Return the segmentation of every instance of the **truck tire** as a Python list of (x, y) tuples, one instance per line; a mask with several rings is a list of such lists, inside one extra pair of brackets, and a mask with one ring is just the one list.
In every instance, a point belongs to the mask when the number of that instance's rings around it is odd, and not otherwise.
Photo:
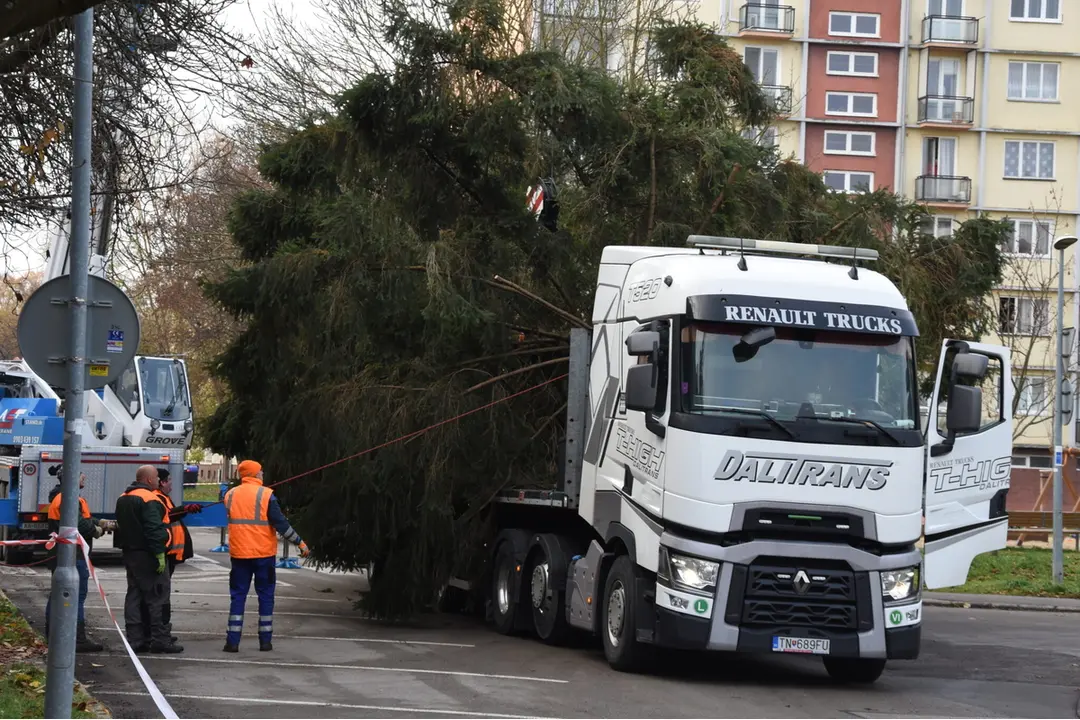
[(551, 573), (563, 565), (558, 562), (553, 562), (547, 556), (543, 547), (536, 545), (531, 553), (525, 579), (528, 592), (526, 596), (531, 611), (533, 628), (539, 638), (547, 644), (556, 645), (564, 644), (569, 634), (570, 628), (566, 617), (565, 602), (565, 592), (553, 588)]
[(599, 629), (606, 658), (612, 668), (618, 671), (629, 672), (640, 670), (643, 665), (645, 649), (637, 639), (635, 623), (637, 598), (635, 593), (636, 579), (633, 562), (628, 555), (620, 555), (614, 561), (605, 581), (602, 611)]
[(866, 658), (851, 658), (827, 657), (822, 659), (826, 670), (832, 679), (841, 683), (856, 684), (872, 684), (881, 676), (886, 665), (886, 659)]
[(521, 610), (519, 601), (521, 592), (515, 592), (514, 584), (518, 583), (520, 591), (521, 576), (518, 570), (511, 543), (502, 541), (497, 548), (493, 559), (490, 598), (493, 620), (497, 632), (504, 635), (512, 635), (517, 625), (517, 617)]

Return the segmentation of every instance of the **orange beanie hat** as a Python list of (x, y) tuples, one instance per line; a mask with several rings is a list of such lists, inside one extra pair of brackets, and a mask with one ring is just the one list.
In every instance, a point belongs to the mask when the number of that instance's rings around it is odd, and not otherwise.
[(237, 471), (238, 475), (240, 478), (256, 476), (262, 469), (261, 464), (253, 460), (245, 460), (238, 464)]

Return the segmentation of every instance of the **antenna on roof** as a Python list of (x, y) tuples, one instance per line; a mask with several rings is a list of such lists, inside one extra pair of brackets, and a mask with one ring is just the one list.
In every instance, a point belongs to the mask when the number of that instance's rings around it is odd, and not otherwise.
[(857, 248), (852, 248), (852, 266), (848, 273), (849, 277), (854, 280), (859, 280), (857, 265), (856, 264), (857, 252)]
[(744, 249), (744, 239), (740, 237), (740, 259), (737, 266), (741, 271), (747, 271), (748, 269), (747, 263), (745, 258)]

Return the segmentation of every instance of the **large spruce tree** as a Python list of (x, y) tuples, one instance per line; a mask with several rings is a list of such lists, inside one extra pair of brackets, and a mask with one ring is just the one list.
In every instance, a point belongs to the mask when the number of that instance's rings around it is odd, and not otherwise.
[[(261, 459), (272, 482), (358, 452), (566, 373), (568, 328), (587, 325), (601, 249), (611, 244), (684, 244), (689, 233), (727, 235), (874, 247), (883, 255), (877, 266), (903, 290), (920, 324), (922, 359), (935, 358), (942, 336), (978, 337), (989, 320), (984, 297), (1001, 276), (1003, 224), (984, 219), (967, 221), (947, 240), (918, 233), (925, 211), (885, 191), (853, 196), (828, 192), (818, 175), (740, 136), (742, 128), (769, 124), (772, 110), (739, 57), (715, 32), (699, 24), (662, 25), (654, 35), (652, 85), (627, 87), (602, 71), (570, 64), (544, 51), (504, 55), (499, 5), (489, 0), (457, 4), (445, 30), (394, 12), (387, 33), (399, 55), (391, 73), (369, 75), (341, 98), (339, 115), (308, 126), (261, 155), (260, 171), (274, 189), (248, 193), (234, 207), (230, 228), (249, 262), (207, 292), (246, 324), (246, 331), (219, 359), (214, 369), (232, 390), (208, 427), (215, 450)], [(503, 487), (547, 484), (556, 476), (566, 389), (561, 381), (280, 488), (295, 523), (320, 560), (345, 569), (380, 563), (367, 606), (378, 615), (404, 615), (428, 605), (449, 576), (479, 556), (488, 500)], [(525, 210), (526, 189), (541, 177), (553, 179), (561, 203), (557, 230), (543, 226)]]

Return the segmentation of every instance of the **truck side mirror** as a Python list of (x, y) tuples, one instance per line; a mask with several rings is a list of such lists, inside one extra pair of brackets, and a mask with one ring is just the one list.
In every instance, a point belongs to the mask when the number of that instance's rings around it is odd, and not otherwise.
[(625, 395), (625, 405), (628, 410), (650, 412), (656, 407), (658, 386), (657, 382), (658, 374), (653, 363), (634, 365), (628, 370)]
[(643, 330), (632, 333), (626, 338), (626, 345), (628, 350), (628, 354), (632, 356), (645, 356), (649, 355), (653, 356), (659, 348), (660, 342), (660, 332)]
[(951, 438), (960, 433), (976, 432), (982, 427), (982, 389), (977, 387), (957, 385), (952, 388), (952, 392), (948, 402), (946, 421), (946, 428)]
[(960, 353), (955, 358), (953, 364), (953, 377), (957, 379), (961, 378), (979, 380), (985, 379), (989, 366), (989, 358), (985, 355), (974, 353)]

